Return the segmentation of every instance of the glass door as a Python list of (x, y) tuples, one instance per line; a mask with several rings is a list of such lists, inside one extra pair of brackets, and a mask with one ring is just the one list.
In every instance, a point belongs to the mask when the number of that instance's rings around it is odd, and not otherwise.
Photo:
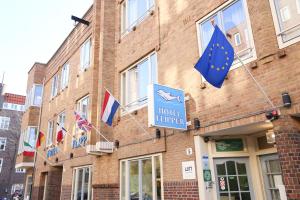
[(264, 183), (266, 195), (268, 200), (281, 200), (279, 191), (278, 186), (279, 185), (283, 185), (282, 174), (280, 165), (278, 155), (266, 155), (260, 157), (262, 172), (263, 177), (264, 179)]
[(225, 159), (215, 159), (214, 161), (216, 176), (218, 200), (250, 200), (254, 199), (252, 192), (252, 188), (251, 183), (249, 178), (249, 174), (248, 159), (244, 158), (231, 158)]

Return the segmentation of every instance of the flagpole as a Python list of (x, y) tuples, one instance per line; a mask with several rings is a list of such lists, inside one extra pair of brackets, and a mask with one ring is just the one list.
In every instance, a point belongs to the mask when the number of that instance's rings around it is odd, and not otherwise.
[[(119, 104), (122, 109), (126, 111), (129, 115), (136, 123), (145, 133), (150, 135), (152, 134), (148, 132), (141, 124), (142, 123), (138, 121), (129, 111), (126, 107), (124, 107), (116, 98), (116, 100)], [(107, 92), (111, 95), (113, 96), (110, 92), (106, 87), (104, 87)]]
[(37, 155), (39, 156), (44, 160), (51, 166), (54, 166), (54, 163), (53, 163), (46, 158), (40, 153), (36, 150)]
[(111, 142), (97, 129), (94, 125), (91, 124), (92, 128), (95, 130), (98, 135), (103, 137), (107, 142)]

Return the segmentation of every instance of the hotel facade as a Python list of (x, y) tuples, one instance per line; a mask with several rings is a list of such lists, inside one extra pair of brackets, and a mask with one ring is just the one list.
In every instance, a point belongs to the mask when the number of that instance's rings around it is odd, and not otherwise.
[[(253, 0), (204, 1), (188, 0), (167, 1), (161, 0), (94, 0), (93, 4), (83, 17), (89, 24), (78, 23), (46, 64), (36, 63), (29, 72), (27, 104), (22, 123), (23, 136), (19, 144), (30, 141), (33, 147), (39, 131), (45, 134), (45, 142), (38, 149), (35, 157), (22, 156), (23, 146), (19, 146), (16, 168), (26, 168), (25, 198), (37, 200), (57, 199), (88, 200), (148, 200), (203, 199), (224, 200), (228, 199), (259, 200), (286, 199), (293, 200), (300, 199), (300, 87), (299, 83), (300, 73), (300, 0), (263, 0), (258, 2)], [(148, 127), (148, 105), (147, 86), (155, 83), (184, 90), (188, 129), (184, 131), (159, 127)], [(236, 53), (234, 62), (222, 87), (218, 89), (210, 85), (193, 67), (207, 46), (213, 31), (212, 20), (226, 34)], [(122, 104), (115, 116), (111, 127), (101, 121), (101, 107), (106, 89)], [(94, 125), (91, 131), (86, 132), (79, 129), (75, 120), (75, 111)], [(56, 135), (62, 126), (64, 130), (64, 140), (56, 143)]]

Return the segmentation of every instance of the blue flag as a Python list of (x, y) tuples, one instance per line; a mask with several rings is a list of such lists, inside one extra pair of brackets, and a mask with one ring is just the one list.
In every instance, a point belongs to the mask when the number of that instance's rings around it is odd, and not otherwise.
[(218, 88), (221, 87), (228, 72), (233, 62), (234, 58), (234, 50), (224, 34), (216, 25), (215, 29), (208, 45), (203, 54), (200, 58), (194, 68), (199, 71), (206, 80), (212, 85)]

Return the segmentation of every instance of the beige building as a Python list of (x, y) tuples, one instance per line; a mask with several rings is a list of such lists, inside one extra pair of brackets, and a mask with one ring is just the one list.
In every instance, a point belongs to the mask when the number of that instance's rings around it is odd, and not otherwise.
[[(207, 1), (185, 0), (170, 1), (158, 0), (95, 0), (93, 5), (83, 17), (90, 25), (78, 23), (45, 66), (39, 80), (44, 80), (44, 86), (41, 111), (40, 129), (45, 135), (45, 142), (37, 150), (33, 179), (32, 199), (61, 199), (84, 200), (97, 199), (146, 200), (205, 199), (222, 200), (241, 199), (245, 200), (300, 199), (299, 182), (300, 178), (299, 165), (300, 128), (299, 119), (300, 114), (299, 65), (300, 46), (298, 41), (300, 37), (296, 12), (291, 12), (289, 16), (280, 8), (283, 4), (293, 9), (299, 5), (299, 1), (271, 0), (256, 1), (252, 0)], [(239, 57), (262, 87), (280, 114), (279, 120), (267, 120), (266, 113), (274, 109), (269, 103), (239, 61), (235, 60), (221, 89), (216, 89), (204, 80), (193, 67), (206, 47), (213, 32), (212, 18), (221, 30), (231, 35), (230, 41)], [(191, 122), (187, 131), (148, 127), (147, 85), (155, 83), (185, 90), (187, 120)], [(118, 110), (111, 128), (101, 121), (101, 107), (106, 88), (123, 106)], [(76, 125), (74, 110), (96, 127), (90, 131), (84, 132)], [(64, 141), (57, 144), (56, 136), (60, 128), (58, 123), (66, 129)], [(286, 97), (283, 93), (291, 95), (292, 104), (288, 105)], [(26, 125), (27, 110), (23, 121)], [(25, 158), (20, 158), (21, 162), (25, 163)], [(286, 17), (283, 21), (280, 12)], [(115, 144), (108, 143), (104, 137)], [(290, 20), (289, 25), (282, 26)], [(199, 127), (196, 119), (200, 120)]]

